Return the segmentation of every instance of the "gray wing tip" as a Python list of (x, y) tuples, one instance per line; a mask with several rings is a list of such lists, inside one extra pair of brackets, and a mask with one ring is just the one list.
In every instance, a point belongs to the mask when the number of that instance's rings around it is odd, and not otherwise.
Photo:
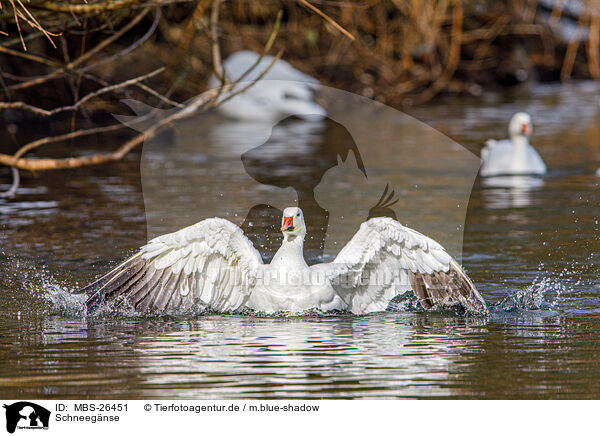
[(432, 274), (410, 273), (409, 277), (412, 289), (419, 300), (424, 309), (434, 309), (437, 307), (442, 307), (461, 306), (467, 313), (477, 316), (486, 316), (490, 314), (485, 301), (472, 282), (455, 260), (450, 261), (450, 269), (446, 272), (435, 272)]
[(86, 286), (73, 292), (73, 294), (91, 294), (87, 300), (86, 305), (88, 314), (95, 312), (105, 300), (114, 298), (127, 291), (132, 284), (132, 281), (139, 279), (139, 273), (143, 272), (146, 262), (137, 254), (124, 262), (100, 278)]

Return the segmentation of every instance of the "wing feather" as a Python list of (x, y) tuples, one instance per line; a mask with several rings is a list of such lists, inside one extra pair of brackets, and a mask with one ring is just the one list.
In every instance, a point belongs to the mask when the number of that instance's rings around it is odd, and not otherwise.
[(104, 276), (77, 292), (91, 293), (87, 303), (89, 313), (94, 311), (103, 301), (115, 309), (126, 301), (138, 311), (188, 310), (195, 303), (201, 303), (217, 310), (236, 310), (245, 303), (256, 280), (256, 273), (262, 262), (261, 256), (239, 228), (227, 220), (215, 218), (205, 220), (177, 232), (161, 236), (152, 240), (137, 253)]
[(332, 263), (316, 265), (312, 268), (323, 271), (338, 294), (347, 303), (350, 310), (355, 313), (367, 313), (374, 310), (384, 310), (395, 296), (412, 289), (424, 308), (429, 309), (439, 306), (451, 306), (460, 305), (473, 314), (488, 314), (485, 302), (473, 284), (455, 260), (438, 243), (390, 218), (373, 218), (364, 223), (349, 243), (345, 246)]

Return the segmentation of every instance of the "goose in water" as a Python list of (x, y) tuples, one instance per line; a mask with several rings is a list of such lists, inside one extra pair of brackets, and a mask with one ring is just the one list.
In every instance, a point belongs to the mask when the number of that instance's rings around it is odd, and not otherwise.
[[(218, 106), (218, 110), (225, 115), (233, 119), (260, 122), (273, 122), (289, 116), (308, 117), (324, 117), (326, 113), (325, 109), (313, 101), (313, 92), (319, 85), (319, 81), (299, 71), (283, 60), (277, 60), (272, 66), (273, 56), (265, 56), (259, 61), (260, 55), (251, 51), (240, 51), (227, 58), (224, 62), (225, 76), (228, 82), (233, 82), (243, 77), (240, 84), (222, 95), (222, 99), (228, 98), (228, 96), (245, 88), (251, 82), (257, 81), (243, 92), (225, 101)], [(220, 81), (214, 74), (209, 81), (209, 87), (216, 87), (221, 85)], [(261, 78), (262, 72), (268, 70)]]
[(480, 172), (483, 177), (502, 175), (543, 175), (546, 171), (546, 166), (542, 159), (536, 151), (529, 143), (529, 138), (532, 132), (532, 127), (531, 118), (529, 114), (522, 112), (514, 114), (509, 124), (509, 139), (499, 140), (488, 140), (481, 152), (482, 166)]
[(312, 309), (323, 311), (340, 310), (363, 314), (385, 310), (394, 297), (412, 289), (424, 309), (448, 306), (461, 306), (470, 313), (484, 315), (488, 313), (485, 302), (461, 267), (438, 243), (390, 218), (373, 218), (363, 223), (357, 233), (332, 262), (308, 266), (303, 258), (303, 246), (306, 230), (302, 209), (290, 207), (284, 210), (282, 220), (283, 243), (269, 264), (264, 264), (258, 251), (235, 224), (220, 218), (207, 219), (184, 229), (153, 239), (136, 254), (101, 278), (75, 293), (92, 293), (87, 302), (88, 312), (92, 312), (104, 301), (109, 308), (116, 309), (125, 302), (139, 312), (186, 310), (198, 303), (218, 312), (233, 312), (245, 308), (266, 314), (281, 313), (297, 314)]

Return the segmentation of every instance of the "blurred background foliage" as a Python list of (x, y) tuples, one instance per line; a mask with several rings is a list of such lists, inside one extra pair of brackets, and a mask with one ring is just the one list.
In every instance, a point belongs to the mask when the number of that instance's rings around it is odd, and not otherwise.
[(104, 1), (0, 0), (0, 130), (0, 153), (11, 154), (34, 139), (114, 123), (110, 113), (128, 111), (118, 100), (131, 97), (156, 107), (171, 108), (206, 90), (208, 79), (220, 59), (244, 48), (262, 53), (270, 35), (276, 35), (270, 53), (282, 52), (282, 58), (324, 83), (401, 108), (422, 104), (444, 94), (473, 95), (524, 86), (536, 81), (565, 81), (571, 79), (599, 79), (600, 6), (597, 0), (508, 0), (504, 1), (436, 0), (228, 0), (114, 0)]

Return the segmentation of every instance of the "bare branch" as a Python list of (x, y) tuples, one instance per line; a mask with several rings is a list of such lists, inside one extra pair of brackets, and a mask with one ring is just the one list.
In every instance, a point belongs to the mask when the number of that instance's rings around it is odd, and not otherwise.
[(330, 17), (310, 3), (306, 0), (296, 0), (300, 3), (307, 7), (320, 16), (341, 32), (347, 37), (353, 41), (355, 40), (355, 37)]
[[(87, 156), (74, 157), (57, 159), (45, 159), (23, 158), (4, 154), (0, 154), (0, 164), (11, 166), (24, 170), (39, 171), (55, 170), (80, 167), (101, 164), (120, 160), (127, 154), (146, 140), (153, 137), (166, 126), (175, 121), (189, 117), (201, 110), (205, 110), (211, 107), (207, 103), (212, 102), (217, 94), (217, 90), (213, 89), (191, 100), (189, 104), (184, 108), (161, 120), (145, 131), (125, 143), (112, 152)], [(65, 138), (71, 134), (66, 134)]]
[(30, 55), (6, 48), (0, 46), (0, 52), (22, 57), (28, 56), (28, 59), (54, 67), (59, 69), (52, 72), (46, 75), (35, 77), (25, 82), (8, 86), (6, 90), (10, 91), (21, 90), (42, 84), (48, 81), (61, 77), (67, 73), (74, 73), (74, 69), (105, 48), (123, 36), (127, 32), (141, 21), (152, 8), (146, 8), (126, 25), (117, 32), (106, 39), (90, 50), (67, 65), (63, 65), (57, 62), (44, 59), (37, 56)]
[(9, 55), (19, 57), (53, 67), (60, 67), (61, 65), (60, 63), (55, 61), (38, 56), (10, 49), (0, 45), (0, 53), (8, 54)]
[(20, 177), (19, 172), (17, 168), (13, 166), (11, 169), (13, 180), (13, 181), (10, 187), (7, 191), (0, 193), (0, 198), (12, 198), (15, 196), (16, 192), (17, 191), (20, 184)]
[(141, 0), (118, 0), (116, 1), (108, 1), (103, 3), (81, 4), (56, 3), (51, 1), (35, 2), (30, 5), (31, 8), (46, 10), (56, 12), (61, 12), (75, 14), (96, 14), (102, 12), (113, 11), (119, 9), (127, 8), (140, 3), (147, 3)]
[(246, 76), (258, 66), (264, 57), (270, 50), (274, 42), (279, 31), (283, 14), (283, 11), (279, 11), (272, 31), (268, 39), (263, 51), (259, 57), (236, 81), (237, 82), (242, 82)]
[(224, 69), (221, 59), (220, 47), (218, 39), (218, 30), (219, 8), (223, 0), (213, 0), (212, 4), (211, 21), (212, 54), (213, 72), (220, 81), (222, 85), (225, 85), (226, 81)]
[(85, 136), (104, 133), (111, 132), (125, 128), (127, 126), (123, 124), (116, 124), (110, 126), (74, 131), (69, 133), (55, 136), (42, 138), (27, 144), (20, 148), (12, 157), (14, 159), (18, 159), (26, 153), (43, 145), (74, 139)]
[(155, 32), (158, 25), (161, 15), (161, 10), (156, 8), (155, 18), (152, 25), (149, 29), (144, 35), (129, 46), (115, 54), (111, 56), (93, 64), (87, 66), (78, 70), (77, 72), (85, 72), (97, 67), (113, 61), (129, 53), (137, 48), (150, 38), (149, 37)]
[[(246, 91), (250, 88), (265, 76), (272, 67), (281, 57), (283, 53), (283, 49), (276, 54), (264, 71), (258, 76), (256, 80), (252, 81), (241, 89), (240, 90), (227, 95), (224, 99), (216, 99), (211, 103), (207, 106), (213, 107), (217, 105), (221, 104)], [(220, 89), (227, 87), (232, 90), (236, 85), (240, 83), (239, 79), (231, 84), (226, 85), (221, 87)]]
[(148, 74), (134, 78), (118, 84), (107, 86), (96, 91), (86, 95), (74, 104), (69, 106), (65, 106), (49, 110), (44, 109), (32, 106), (23, 102), (0, 102), (0, 110), (5, 109), (22, 109), (46, 117), (55, 115), (59, 113), (78, 110), (83, 105), (91, 99), (110, 92), (136, 84), (151, 77), (153, 77), (163, 72), (166, 68), (162, 67)]
[(443, 72), (427, 89), (420, 94), (416, 100), (419, 102), (424, 102), (430, 100), (446, 86), (452, 77), (458, 66), (460, 59), (463, 18), (463, 11), (462, 0), (456, 0), (453, 6), (451, 40), (447, 63)]

